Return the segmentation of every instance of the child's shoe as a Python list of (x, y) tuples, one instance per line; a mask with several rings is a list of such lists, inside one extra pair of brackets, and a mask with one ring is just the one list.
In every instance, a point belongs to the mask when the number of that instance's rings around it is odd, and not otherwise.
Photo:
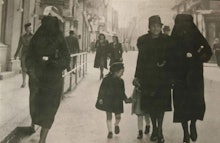
[(119, 134), (120, 133), (120, 129), (119, 126), (115, 126), (115, 134)]
[(149, 134), (150, 128), (150, 126), (148, 125), (146, 125), (145, 130), (144, 134), (145, 132), (145, 134)]
[(109, 132), (107, 138), (109, 139), (113, 138), (113, 133), (111, 132)]
[(137, 137), (137, 139), (142, 139), (143, 137), (143, 131), (141, 130), (140, 129)]

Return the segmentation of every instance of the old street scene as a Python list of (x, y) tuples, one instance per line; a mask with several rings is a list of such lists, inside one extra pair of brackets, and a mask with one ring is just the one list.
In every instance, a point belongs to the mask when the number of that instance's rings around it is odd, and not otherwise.
[(220, 137), (220, 113), (219, 109), (220, 101), (220, 41), (220, 0), (215, 0), (0, 0), (0, 143), (7, 143), (149, 143), (188, 143), (192, 142), (203, 143), (219, 143)]

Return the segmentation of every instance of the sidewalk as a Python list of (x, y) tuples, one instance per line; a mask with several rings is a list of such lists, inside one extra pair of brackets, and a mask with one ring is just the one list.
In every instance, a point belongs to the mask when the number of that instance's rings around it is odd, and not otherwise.
[[(95, 104), (99, 87), (101, 82), (99, 79), (99, 70), (93, 68), (94, 55), (91, 54), (88, 58), (88, 73), (79, 85), (73, 92), (66, 94), (64, 100), (62, 101), (54, 123), (48, 135), (47, 143), (72, 143), (76, 142), (81, 143), (149, 143), (149, 135), (144, 136), (143, 140), (140, 141), (136, 139), (137, 133), (137, 125), (136, 116), (131, 114), (131, 104), (125, 104), (124, 106), (125, 110), (120, 125), (121, 132), (119, 135), (115, 135), (111, 141), (107, 139), (106, 116), (104, 112), (99, 111), (95, 108)], [(20, 89), (21, 75), (17, 75), (16, 77), (2, 81), (0, 81), (0, 115), (1, 119), (0, 134), (0, 139), (5, 136), (17, 126), (28, 126), (30, 122), (28, 103), (29, 93), (28, 88)], [(220, 123), (219, 108), (220, 100), (219, 96), (220, 92), (219, 86), (220, 82), (220, 69), (216, 66), (212, 64), (204, 64), (205, 86), (205, 92), (207, 108), (205, 118), (203, 122), (198, 122), (198, 133), (199, 137), (197, 143), (206, 143), (210, 142), (214, 143), (218, 143), (220, 139), (220, 127), (218, 126)], [(164, 126), (164, 135), (167, 143), (182, 143), (182, 129), (180, 124), (173, 124), (172, 120), (173, 116), (173, 112), (165, 113)], [(132, 83), (136, 62), (136, 52), (129, 52), (124, 54), (125, 70), (123, 77), (125, 81), (125, 85), (127, 96), (131, 96), (133, 87), (131, 83)], [(20, 143), (38, 143), (39, 137), (39, 129), (36, 133), (23, 139)], [(107, 74), (106, 69), (104, 74)]]
[[(27, 85), (25, 88), (20, 88), (22, 81), (22, 79), (21, 74), (19, 74), (15, 76), (14, 77), (3, 80), (0, 81), (0, 140), (1, 140), (5, 137), (14, 129), (19, 125), (19, 126), (23, 126), (24, 124), (22, 123), (27, 122), (29, 122), (29, 119), (27, 118), (29, 114), (29, 90)], [(28, 83), (28, 78), (27, 81)]]

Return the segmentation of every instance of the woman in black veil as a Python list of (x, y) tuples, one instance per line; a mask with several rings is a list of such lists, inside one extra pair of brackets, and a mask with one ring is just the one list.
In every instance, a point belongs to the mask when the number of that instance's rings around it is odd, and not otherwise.
[[(190, 143), (190, 137), (192, 141), (196, 141), (197, 139), (196, 120), (203, 120), (205, 111), (204, 89), (203, 68), (203, 63), (208, 61), (211, 57), (212, 53), (211, 49), (207, 41), (200, 32), (196, 26), (193, 22), (193, 18), (191, 15), (183, 14), (178, 14), (175, 19), (175, 24), (171, 36), (174, 42), (174, 45), (172, 49), (172, 53), (171, 58), (172, 57), (171, 63), (172, 67), (174, 85), (173, 90), (174, 88), (174, 122), (178, 122), (182, 124), (183, 129), (184, 133), (184, 137), (183, 142)], [(188, 121), (190, 121), (190, 133), (188, 130)]]
[(63, 80), (62, 75), (62, 71), (69, 66), (70, 59), (70, 55), (62, 33), (59, 28), (59, 21), (57, 17), (49, 16), (45, 16), (42, 20), (42, 24), (32, 38), (30, 44), (28, 51), (26, 62), (29, 76), (30, 100), (30, 112), (33, 124), (38, 125), (42, 127), (40, 135), (40, 139), (39, 143), (45, 143), (48, 132), (52, 125), (57, 111), (59, 106), (62, 90)]

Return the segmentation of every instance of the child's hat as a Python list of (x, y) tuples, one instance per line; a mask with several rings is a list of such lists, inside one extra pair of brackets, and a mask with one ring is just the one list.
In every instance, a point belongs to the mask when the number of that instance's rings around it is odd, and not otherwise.
[(110, 72), (114, 72), (118, 71), (122, 69), (124, 69), (124, 64), (121, 62), (114, 62), (110, 67)]

